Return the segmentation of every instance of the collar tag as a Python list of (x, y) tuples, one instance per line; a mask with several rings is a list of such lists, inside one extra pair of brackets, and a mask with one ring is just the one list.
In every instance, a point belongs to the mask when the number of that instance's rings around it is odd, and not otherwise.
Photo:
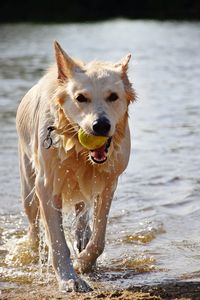
[(43, 144), (42, 144), (45, 149), (48, 149), (52, 146), (53, 142), (51, 136), (51, 132), (56, 129), (54, 128), (56, 127), (50, 126), (48, 127), (47, 128), (47, 135), (43, 142)]

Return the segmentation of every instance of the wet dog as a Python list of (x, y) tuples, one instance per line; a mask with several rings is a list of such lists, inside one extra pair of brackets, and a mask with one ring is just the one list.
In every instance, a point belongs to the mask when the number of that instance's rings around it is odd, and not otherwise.
[[(34, 243), (38, 243), (38, 220), (40, 216), (43, 220), (52, 256), (52, 262), (60, 287), (67, 291), (90, 291), (90, 287), (75, 271), (70, 256), (70, 252), (65, 239), (62, 221), (62, 210), (64, 203), (70, 203), (74, 207), (78, 219), (76, 227), (75, 237), (79, 254), (74, 264), (80, 272), (89, 272), (104, 248), (106, 227), (111, 202), (116, 188), (119, 175), (124, 171), (128, 164), (130, 152), (130, 135), (128, 123), (128, 105), (135, 100), (135, 94), (127, 75), (128, 66), (130, 55), (126, 56), (117, 64), (94, 61), (86, 64), (80, 61), (73, 59), (67, 55), (57, 42), (54, 43), (56, 63), (38, 83), (32, 88), (28, 92), (22, 100), (17, 111), (17, 128), (19, 139), (19, 150), (22, 196), (26, 213), (29, 221), (29, 237)], [(107, 137), (105, 144), (97, 149), (86, 150), (78, 141), (78, 130), (81, 128), (90, 135)], [(88, 208), (93, 204), (93, 225), (91, 230), (88, 221)]]

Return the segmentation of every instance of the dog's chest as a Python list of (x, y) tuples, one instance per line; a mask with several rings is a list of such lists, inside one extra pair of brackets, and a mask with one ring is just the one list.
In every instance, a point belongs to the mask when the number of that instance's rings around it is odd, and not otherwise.
[(75, 203), (82, 201), (89, 202), (93, 200), (97, 195), (102, 193), (105, 187), (107, 181), (106, 178), (106, 174), (98, 171), (98, 169), (93, 166), (73, 157), (71, 157), (56, 168), (54, 175), (54, 194), (62, 194), (63, 199), (68, 202)]

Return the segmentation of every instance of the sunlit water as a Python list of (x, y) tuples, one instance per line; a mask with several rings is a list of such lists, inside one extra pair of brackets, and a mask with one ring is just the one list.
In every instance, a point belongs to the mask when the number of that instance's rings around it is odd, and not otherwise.
[(15, 113), (20, 100), (26, 91), (41, 77), (43, 70), (54, 61), (52, 45), (53, 40), (57, 39), (70, 54), (88, 61), (95, 58), (117, 62), (123, 56), (130, 52), (132, 53), (132, 61), (130, 75), (138, 95), (138, 102), (130, 108), (130, 122), (132, 137), (132, 151), (129, 166), (119, 181), (118, 188), (112, 206), (107, 232), (107, 242), (105, 251), (99, 260), (97, 273), (89, 280), (103, 282), (103, 287), (116, 286), (121, 288), (136, 284), (150, 284), (168, 279), (181, 279), (200, 280), (200, 241), (199, 237), (200, 221), (200, 90), (199, 82), (200, 74), (200, 23), (187, 23), (119, 20), (94, 24), (50, 25), (29, 25), (25, 24), (0, 26), (0, 169), (0, 269), (1, 283), (4, 288), (14, 288), (34, 282), (39, 285), (51, 281), (54, 276), (47, 262), (40, 261), (36, 264), (32, 261), (17, 263), (8, 259), (11, 248), (25, 236), (27, 225), (20, 199), (19, 177), (17, 151), (17, 138), (15, 128)]

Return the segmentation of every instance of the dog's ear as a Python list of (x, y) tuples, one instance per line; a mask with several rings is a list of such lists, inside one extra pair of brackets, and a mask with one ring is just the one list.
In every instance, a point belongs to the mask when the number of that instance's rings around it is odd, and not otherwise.
[(131, 54), (129, 54), (123, 58), (119, 63), (115, 64), (116, 69), (117, 67), (118, 72), (120, 72), (122, 80), (123, 81), (126, 95), (126, 97), (128, 104), (136, 99), (136, 95), (131, 83), (129, 80), (127, 73), (128, 69), (128, 65), (131, 57)]
[(61, 47), (57, 41), (54, 41), (54, 44), (55, 54), (58, 70), (58, 80), (59, 78), (62, 82), (63, 81), (72, 76), (72, 72), (79, 67), (73, 59), (69, 56), (67, 54)]
[(115, 67), (121, 69), (122, 73), (123, 73), (127, 72), (128, 68), (128, 65), (131, 58), (131, 54), (128, 54), (128, 55), (122, 58), (121, 61), (114, 65)]

